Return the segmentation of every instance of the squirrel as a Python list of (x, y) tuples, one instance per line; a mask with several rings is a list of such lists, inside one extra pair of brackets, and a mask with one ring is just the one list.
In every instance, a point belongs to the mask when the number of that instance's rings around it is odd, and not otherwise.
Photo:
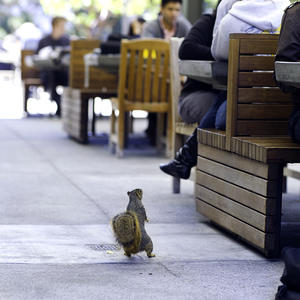
[(133, 254), (135, 254), (142, 251), (146, 251), (148, 258), (156, 256), (152, 253), (153, 249), (153, 244), (151, 239), (147, 233), (144, 226), (145, 221), (149, 221), (147, 218), (145, 209), (143, 205), (142, 200), (143, 193), (141, 189), (136, 189), (126, 193), (129, 197), (129, 202), (127, 207), (126, 212), (118, 214), (112, 219), (111, 223), (114, 234), (118, 243), (123, 247), (124, 251), (124, 255), (129, 257)]

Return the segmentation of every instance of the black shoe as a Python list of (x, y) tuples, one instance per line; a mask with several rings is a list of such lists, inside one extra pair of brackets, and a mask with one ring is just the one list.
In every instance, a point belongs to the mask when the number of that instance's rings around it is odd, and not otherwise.
[(169, 162), (169, 163), (160, 165), (160, 169), (167, 174), (175, 177), (183, 179), (187, 179), (190, 177), (190, 173), (191, 169), (189, 166), (183, 164), (179, 161), (175, 159), (174, 159)]

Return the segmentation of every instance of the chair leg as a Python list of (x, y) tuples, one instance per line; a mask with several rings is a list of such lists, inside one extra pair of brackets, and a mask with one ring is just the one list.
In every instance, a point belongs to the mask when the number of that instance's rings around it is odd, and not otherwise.
[[(183, 143), (182, 135), (176, 133), (174, 128), (174, 133), (172, 130), (172, 142), (173, 140), (172, 146), (172, 150), (171, 152), (173, 157), (175, 158), (176, 154), (176, 153)], [(173, 177), (172, 182), (172, 189), (174, 194), (176, 194), (180, 193), (180, 178)]]
[(124, 156), (125, 132), (125, 121), (126, 117), (125, 116), (126, 112), (124, 110), (120, 109), (119, 108), (118, 125), (118, 130), (117, 135), (118, 133), (117, 144), (116, 153), (117, 157), (122, 157)]
[(156, 145), (157, 151), (160, 155), (163, 151), (163, 140), (164, 122), (164, 114), (160, 113), (157, 113), (157, 118), (156, 135)]
[(175, 194), (179, 194), (180, 192), (180, 178), (174, 177), (172, 179), (172, 185), (173, 193)]
[(173, 154), (172, 149), (173, 133), (175, 129), (174, 127), (173, 129), (173, 124), (171, 112), (170, 112), (166, 115), (167, 119), (167, 124), (166, 141), (166, 157), (171, 158)]
[(92, 100), (92, 118), (91, 131), (93, 136), (97, 135), (96, 134), (96, 121), (95, 106), (95, 101), (96, 101), (94, 97)]
[(30, 86), (25, 84), (24, 87), (24, 112), (27, 113), (28, 113), (28, 107), (27, 107), (29, 95), (29, 88)]
[(115, 143), (113, 140), (115, 138), (116, 134), (116, 121), (117, 119), (115, 114), (115, 110), (113, 108), (110, 118), (110, 128), (109, 145), (109, 151), (111, 154), (115, 154), (116, 150)]

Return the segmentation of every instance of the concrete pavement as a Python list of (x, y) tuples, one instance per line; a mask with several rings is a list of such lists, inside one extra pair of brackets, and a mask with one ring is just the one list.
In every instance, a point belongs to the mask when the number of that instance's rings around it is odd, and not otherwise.
[[(223, 299), (273, 299), (283, 270), (283, 262), (279, 260), (267, 260), (257, 252), (209, 223), (206, 219), (195, 212), (192, 181), (182, 182), (182, 193), (178, 195), (171, 194), (171, 179), (159, 171), (158, 164), (167, 160), (158, 156), (149, 148), (141, 150), (139, 146), (122, 159), (117, 159), (108, 152), (108, 146), (95, 138), (89, 145), (81, 145), (69, 139), (62, 130), (60, 120), (29, 118), (18, 120), (0, 120), (0, 153), (0, 299)], [(143, 252), (129, 259), (116, 246), (109, 224), (111, 217), (124, 210), (127, 204), (127, 191), (136, 188), (142, 188), (144, 192), (144, 202), (150, 222), (146, 227), (153, 240), (156, 258), (148, 259)], [(284, 198), (285, 241), (293, 243), (300, 233), (289, 228), (299, 228), (299, 182), (289, 180), (288, 187), (289, 193)], [(107, 127), (107, 123), (99, 121), (99, 126)]]

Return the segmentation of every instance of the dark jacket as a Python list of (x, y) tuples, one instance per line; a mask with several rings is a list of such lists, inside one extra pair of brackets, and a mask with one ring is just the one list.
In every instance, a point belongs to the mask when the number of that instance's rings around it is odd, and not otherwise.
[[(184, 60), (215, 60), (212, 56), (210, 48), (212, 43), (212, 39), (213, 29), (215, 21), (215, 15), (204, 14), (199, 18), (188, 33), (181, 46), (179, 50), (179, 58)], [(184, 85), (181, 93), (181, 97), (185, 97), (185, 95), (198, 90), (212, 90), (212, 86), (192, 79), (188, 79)]]
[(58, 46), (67, 46), (70, 44), (70, 40), (68, 36), (62, 36), (61, 38), (57, 39), (53, 39), (51, 35), (51, 33), (40, 40), (36, 52), (37, 53), (43, 48), (49, 46), (51, 46), (53, 49)]

